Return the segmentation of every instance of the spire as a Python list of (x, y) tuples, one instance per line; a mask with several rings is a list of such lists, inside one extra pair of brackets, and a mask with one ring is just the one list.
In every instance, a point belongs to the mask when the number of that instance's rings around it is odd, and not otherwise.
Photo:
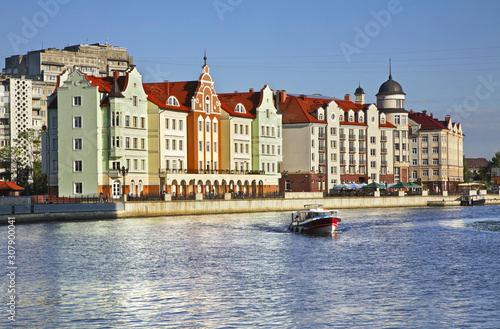
[(204, 63), (203, 67), (207, 65), (206, 60), (207, 62), (206, 50), (205, 48), (204, 53)]
[(391, 60), (391, 56), (389, 59), (389, 80), (392, 80), (392, 73)]

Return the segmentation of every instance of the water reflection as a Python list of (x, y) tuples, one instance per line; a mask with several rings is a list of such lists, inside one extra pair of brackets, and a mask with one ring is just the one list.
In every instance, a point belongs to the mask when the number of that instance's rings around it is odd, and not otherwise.
[(492, 326), (500, 322), (500, 315), (492, 307), (499, 298), (500, 240), (495, 230), (485, 231), (482, 225), (493, 227), (499, 223), (493, 220), (500, 207), (470, 207), (344, 210), (340, 212), (342, 220), (337, 233), (330, 237), (301, 235), (288, 232), (289, 213), (263, 213), (133, 219), (76, 223), (52, 223), (18, 226), (19, 263), (23, 264), (19, 274), (19, 322), (25, 327), (82, 327), (89, 328), (112, 327), (200, 327), (207, 328), (230, 327), (275, 327), (294, 328), (317, 327), (446, 327), (458, 325), (462, 327)]

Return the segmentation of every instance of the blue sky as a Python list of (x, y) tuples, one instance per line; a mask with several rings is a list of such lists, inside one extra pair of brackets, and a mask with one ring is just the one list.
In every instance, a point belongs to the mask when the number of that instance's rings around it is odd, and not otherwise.
[(427, 110), (442, 120), (446, 114), (451, 114), (453, 120), (462, 123), (465, 134), (464, 150), (467, 157), (486, 157), (489, 161), (500, 148), (500, 41), (500, 1), (426, 1), (422, 0), (344, 1), (321, 0), (315, 1), (255, 0), (115, 1), (40, 0), (36, 1), (2, 1), (2, 32), (0, 36), (0, 54), (1, 58), (49, 47), (62, 48), (68, 45), (99, 42), (126, 47), (146, 82), (169, 80), (173, 81), (196, 80), (200, 73), (205, 48), (218, 93), (259, 89), (267, 84), (273, 89), (299, 94), (320, 94), (342, 98), (345, 93), (352, 94), (359, 84), (365, 89), (367, 102), (374, 102), (379, 86), (388, 78), (388, 58), (392, 57), (392, 75), (402, 86), (406, 94), (406, 108), (418, 111)]

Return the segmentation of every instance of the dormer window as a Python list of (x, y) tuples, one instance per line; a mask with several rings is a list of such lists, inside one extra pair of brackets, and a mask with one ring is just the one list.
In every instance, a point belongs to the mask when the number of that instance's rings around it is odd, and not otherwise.
[(339, 117), (339, 121), (344, 121), (344, 117), (342, 113)]
[(363, 123), (364, 122), (364, 118), (362, 114), (360, 113), (358, 116), (358, 122)]
[(235, 110), (235, 112), (240, 113), (246, 113), (245, 107), (241, 104), (237, 104)]
[(324, 120), (324, 117), (322, 112), (321, 111), (318, 115), (318, 120)]
[(385, 124), (386, 123), (385, 118), (385, 116), (381, 116), (380, 121), (381, 124)]
[(354, 121), (354, 117), (351, 113), (351, 115), (349, 115), (349, 122), (353, 122)]
[(167, 101), (166, 104), (166, 105), (175, 106), (180, 106), (180, 105), (176, 97), (172, 96), (170, 96)]

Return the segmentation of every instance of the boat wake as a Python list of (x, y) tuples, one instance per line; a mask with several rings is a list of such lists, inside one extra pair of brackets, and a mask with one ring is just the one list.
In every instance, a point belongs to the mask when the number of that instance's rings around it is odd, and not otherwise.
[(470, 227), (479, 230), (496, 232), (500, 232), (500, 221), (493, 220), (495, 221), (479, 221), (471, 223), (466, 224), (467, 227)]

